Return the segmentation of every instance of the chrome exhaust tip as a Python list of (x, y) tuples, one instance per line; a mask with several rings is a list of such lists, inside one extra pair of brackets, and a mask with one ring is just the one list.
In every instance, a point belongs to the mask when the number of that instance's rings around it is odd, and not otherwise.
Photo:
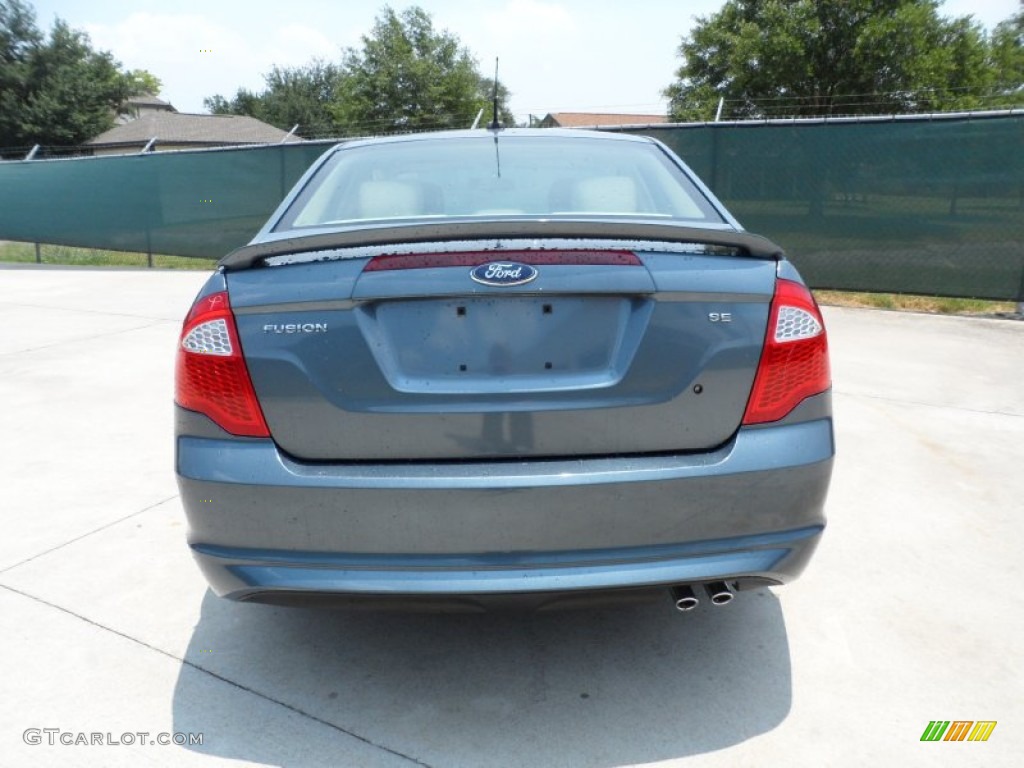
[(676, 609), (681, 612), (687, 612), (692, 610), (699, 605), (699, 601), (693, 589), (690, 585), (681, 585), (671, 587), (670, 591)]
[(726, 605), (734, 599), (734, 594), (727, 584), (723, 580), (704, 584), (704, 588), (712, 604), (718, 606)]

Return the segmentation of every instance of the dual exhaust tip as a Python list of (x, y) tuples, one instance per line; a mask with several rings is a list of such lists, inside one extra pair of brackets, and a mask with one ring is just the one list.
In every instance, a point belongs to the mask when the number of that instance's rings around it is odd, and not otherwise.
[[(681, 612), (689, 612), (698, 606), (700, 602), (692, 585), (678, 585), (671, 588), (671, 595), (676, 609)], [(723, 606), (732, 601), (734, 594), (725, 581), (717, 581), (704, 584), (703, 588), (708, 598), (714, 606)]]

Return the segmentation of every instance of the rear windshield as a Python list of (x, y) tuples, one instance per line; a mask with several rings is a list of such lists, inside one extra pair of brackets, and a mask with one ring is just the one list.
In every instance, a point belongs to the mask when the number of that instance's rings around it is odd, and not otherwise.
[(341, 148), (314, 176), (275, 227), (276, 231), (395, 219), (435, 219), (443, 217), (558, 216), (600, 215), (722, 223), (722, 218), (676, 164), (655, 144), (583, 137), (501, 136), (481, 132), (480, 137), (415, 140)]

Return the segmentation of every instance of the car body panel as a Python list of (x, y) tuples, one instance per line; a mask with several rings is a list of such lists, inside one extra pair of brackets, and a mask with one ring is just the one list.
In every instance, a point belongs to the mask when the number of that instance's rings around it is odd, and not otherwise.
[[(310, 199), (336, 154), (392, 145), (430, 151), (430, 141), (500, 139), (481, 131), (345, 143), (315, 163), (249, 245), (224, 258), (199, 295), (229, 295), (233, 326), (269, 437), (234, 436), (200, 413), (176, 406), (176, 469), (193, 554), (216, 593), (233, 599), (292, 602), (315, 598), (396, 598), (472, 609), (520, 596), (535, 608), (599, 594), (624, 596), (666, 586), (724, 581), (733, 586), (785, 583), (802, 573), (825, 527), (824, 507), (835, 453), (830, 392), (819, 390), (774, 423), (742, 424), (762, 354), (778, 279), (802, 282), (776, 244), (746, 232), (682, 162), (654, 140), (583, 132), (509, 131), (507, 137), (575, 136), (581, 141), (627, 142), (663, 153), (702, 198), (707, 220), (570, 213), (435, 215), (293, 227), (296, 206)], [(526, 265), (530, 280), (486, 285), (476, 267), (507, 263)], [(416, 181), (383, 174), (370, 188), (374, 196)], [(620, 260), (586, 264), (578, 255), (623, 255)]]
[[(450, 591), (456, 583), (463, 592), (486, 592), (602, 588), (614, 586), (615, 563), (634, 573), (619, 587), (668, 583), (651, 562), (698, 580), (755, 575), (780, 584), (795, 576), (824, 526), (823, 508), (834, 452), (830, 419), (820, 419), (775, 427), (740, 430), (729, 444), (712, 453), (537, 462), (334, 464), (296, 462), (281, 453), (271, 442), (182, 437), (178, 440), (178, 468), (193, 549), (218, 590), (235, 596), (285, 586), (274, 578), (274, 569), (295, 567), (283, 573), (312, 589), (346, 592), (394, 592), (403, 583), (409, 592)], [(736, 554), (756, 550), (762, 554), (746, 562)], [(756, 569), (736, 567), (739, 562), (758, 563)]]
[[(357, 271), (367, 263), (350, 260), (230, 273), (227, 279), (250, 372), (273, 438), (289, 455), (312, 460), (441, 459), (609, 454), (714, 448), (737, 430), (759, 358), (775, 274), (775, 263), (718, 256), (641, 254), (642, 266), (544, 266), (528, 285), (496, 288), (475, 284), (467, 267), (452, 267), (391, 272)], [(280, 333), (276, 329), (305, 326), (323, 331)], [(274, 299), (283, 296), (295, 299), (284, 310)], [(712, 322), (712, 317), (728, 316), (729, 322)]]

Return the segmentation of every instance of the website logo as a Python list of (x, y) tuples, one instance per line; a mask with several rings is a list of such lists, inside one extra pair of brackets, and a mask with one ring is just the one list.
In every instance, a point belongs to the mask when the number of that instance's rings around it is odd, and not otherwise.
[(998, 721), (930, 721), (921, 737), (920, 741), (988, 741)]

